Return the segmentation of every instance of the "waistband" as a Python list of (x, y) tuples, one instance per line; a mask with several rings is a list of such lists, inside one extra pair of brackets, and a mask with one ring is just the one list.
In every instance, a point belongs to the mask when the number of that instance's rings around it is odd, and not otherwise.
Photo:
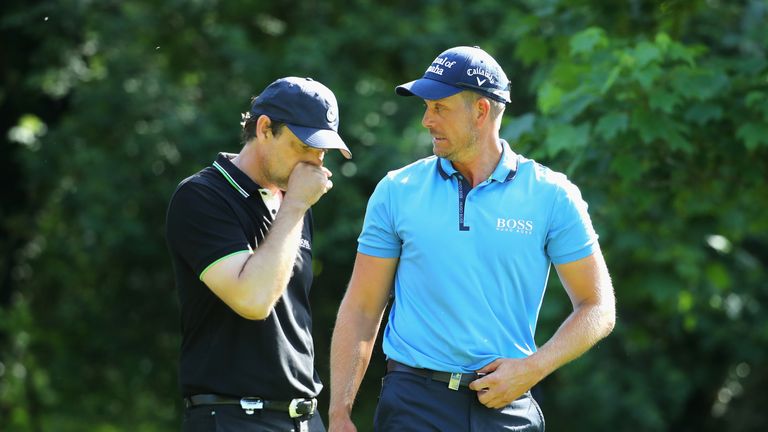
[(249, 415), (253, 414), (255, 410), (265, 410), (278, 411), (288, 413), (291, 418), (297, 418), (305, 415), (310, 416), (314, 415), (317, 405), (317, 399), (296, 398), (289, 401), (271, 401), (256, 397), (231, 398), (214, 394), (198, 394), (184, 398), (184, 404), (186, 408), (203, 405), (238, 405)]
[(467, 388), (471, 382), (482, 377), (482, 374), (472, 373), (456, 373), (436, 371), (428, 369), (418, 368), (412, 367), (391, 359), (387, 360), (387, 372), (405, 372), (428, 378), (439, 382), (448, 383), (448, 389), (457, 390), (461, 387)]

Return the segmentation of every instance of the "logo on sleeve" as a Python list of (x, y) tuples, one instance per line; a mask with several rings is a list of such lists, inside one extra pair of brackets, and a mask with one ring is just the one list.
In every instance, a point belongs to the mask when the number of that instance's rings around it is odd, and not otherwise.
[(501, 218), (497, 218), (496, 231), (511, 232), (529, 235), (533, 233), (534, 228), (534, 224), (532, 220), (509, 218), (510, 219)]
[(309, 240), (306, 239), (302, 237), (299, 243), (300, 248), (303, 248), (311, 251), (311, 245), (309, 241)]

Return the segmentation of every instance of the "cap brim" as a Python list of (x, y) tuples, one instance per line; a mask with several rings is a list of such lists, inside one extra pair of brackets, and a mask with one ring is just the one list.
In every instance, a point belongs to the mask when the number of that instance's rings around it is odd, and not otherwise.
[(335, 131), (327, 129), (318, 129), (286, 124), (286, 125), (302, 142), (311, 147), (321, 149), (338, 149), (346, 159), (351, 159), (352, 156), (350, 151), (339, 135)]
[(428, 100), (436, 100), (445, 98), (456, 94), (460, 92), (464, 89), (427, 78), (423, 78), (406, 83), (396, 87), (396, 94), (403, 96), (417, 96), (420, 98)]

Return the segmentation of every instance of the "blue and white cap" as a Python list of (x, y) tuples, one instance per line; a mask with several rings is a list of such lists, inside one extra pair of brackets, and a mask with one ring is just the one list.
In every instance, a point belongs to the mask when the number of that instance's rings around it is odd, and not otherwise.
[(250, 116), (266, 115), (273, 120), (283, 122), (302, 142), (311, 147), (322, 149), (339, 149), (346, 159), (351, 159), (351, 152), (338, 134), (339, 119), (337, 101), (332, 91), (322, 84), (309, 78), (288, 77), (277, 80), (270, 84), (262, 93), (253, 100), (249, 113)]
[(428, 100), (436, 100), (451, 96), (465, 90), (474, 91), (497, 101), (504, 103), (510, 103), (510, 83), (506, 75), (496, 60), (483, 50), (478, 47), (459, 46), (446, 50), (437, 57), (428, 68), (422, 78), (401, 85), (396, 88), (396, 94), (403, 96), (416, 96)]

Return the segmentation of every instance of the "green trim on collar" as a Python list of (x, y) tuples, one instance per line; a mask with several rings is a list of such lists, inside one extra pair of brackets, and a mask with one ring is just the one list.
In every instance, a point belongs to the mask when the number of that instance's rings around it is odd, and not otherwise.
[(214, 167), (221, 172), (221, 173), (230, 184), (242, 195), (248, 199), (249, 195), (230, 175), (217, 161), (214, 161), (213, 164)]

